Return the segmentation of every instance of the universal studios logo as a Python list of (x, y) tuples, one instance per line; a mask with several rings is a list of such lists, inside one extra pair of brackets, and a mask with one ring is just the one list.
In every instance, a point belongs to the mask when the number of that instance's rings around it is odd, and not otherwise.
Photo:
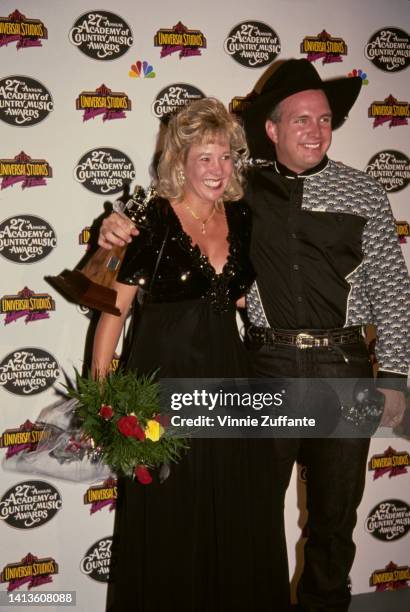
[(279, 38), (275, 31), (268, 25), (262, 22), (256, 21), (248, 21), (237, 24), (230, 32), (224, 42), (224, 51), (236, 61), (242, 65), (249, 68), (258, 68), (267, 66), (278, 56), (281, 51), (281, 43)]
[(1, 570), (0, 577), (0, 582), (8, 584), (7, 591), (14, 591), (27, 583), (28, 589), (53, 582), (53, 575), (58, 574), (58, 565), (52, 557), (41, 558), (29, 553), (20, 561), (8, 564)]
[(188, 29), (180, 20), (176, 25), (171, 28), (163, 28), (158, 30), (154, 37), (154, 47), (161, 47), (160, 57), (163, 58), (175, 53), (178, 53), (180, 59), (187, 57), (197, 56), (201, 55), (201, 49), (205, 49), (207, 45), (206, 38), (200, 30)]
[(4, 158), (0, 159), (0, 189), (9, 188), (20, 182), (22, 190), (28, 188), (47, 185), (47, 180), (53, 176), (50, 164), (44, 159), (34, 159), (22, 151), (13, 158)]
[(94, 514), (99, 511), (108, 506), (110, 511), (114, 510), (118, 494), (117, 485), (117, 481), (112, 478), (108, 478), (102, 485), (94, 485), (87, 489), (82, 502), (86, 505), (90, 505), (90, 514)]
[(47, 437), (48, 435), (44, 428), (37, 425), (28, 420), (26, 420), (19, 428), (7, 429), (0, 436), (0, 448), (7, 448), (6, 459), (8, 459), (24, 451), (32, 451), (36, 449), (38, 443)]
[(55, 310), (55, 302), (49, 294), (45, 293), (36, 293), (26, 286), (16, 294), (3, 295), (0, 300), (0, 314), (5, 314), (4, 322), (4, 326), (15, 322), (19, 319), (24, 318), (26, 324), (32, 322), (49, 318), (49, 312)]
[(0, 47), (16, 42), (17, 49), (42, 46), (42, 40), (48, 39), (48, 33), (44, 23), (37, 19), (28, 18), (17, 9), (7, 17), (0, 17)]
[(369, 583), (371, 587), (376, 587), (376, 591), (388, 591), (407, 588), (410, 580), (410, 566), (399, 566), (391, 561), (385, 568), (381, 569), (375, 570), (370, 577)]
[(130, 111), (132, 106), (129, 98), (126, 93), (113, 91), (103, 84), (94, 91), (84, 91), (80, 93), (76, 101), (76, 109), (83, 112), (83, 121), (86, 122), (102, 114), (103, 121), (126, 118), (126, 112)]
[(368, 464), (368, 470), (374, 472), (373, 481), (387, 474), (391, 478), (397, 476), (408, 474), (408, 469), (410, 465), (410, 455), (408, 451), (397, 451), (389, 446), (383, 453), (374, 455), (371, 458)]

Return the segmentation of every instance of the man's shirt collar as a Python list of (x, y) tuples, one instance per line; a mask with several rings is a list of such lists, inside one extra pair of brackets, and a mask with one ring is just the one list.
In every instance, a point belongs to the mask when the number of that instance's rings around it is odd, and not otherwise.
[(308, 177), (319, 173), (323, 171), (327, 166), (329, 162), (327, 155), (325, 155), (323, 159), (315, 166), (299, 174), (289, 169), (278, 161), (276, 160), (274, 163), (274, 167), (277, 173), (286, 178), (294, 179)]

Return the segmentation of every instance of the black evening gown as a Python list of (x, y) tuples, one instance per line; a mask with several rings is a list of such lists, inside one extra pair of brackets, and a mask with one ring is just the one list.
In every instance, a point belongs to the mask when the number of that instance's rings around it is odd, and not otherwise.
[[(115, 522), (111, 579), (107, 609), (111, 612), (264, 612), (274, 609), (272, 561), (274, 547), (271, 490), (274, 485), (271, 469), (271, 448), (269, 440), (219, 439), (192, 439), (189, 450), (179, 463), (171, 466), (170, 476), (161, 484), (156, 480), (146, 486), (127, 478), (120, 479)], [(250, 223), (248, 210), (240, 203), (227, 203), (225, 209), (229, 230), (229, 257), (222, 273), (218, 275), (183, 231), (178, 219), (167, 201), (159, 199), (149, 209), (144, 228), (128, 249), (118, 277), (119, 282), (148, 286), (167, 227), (169, 231), (151, 291), (151, 300), (145, 305), (134, 335), (127, 366), (141, 374), (159, 370), (159, 376), (192, 378), (211, 377), (245, 377), (249, 375), (247, 354), (239, 337), (235, 316), (235, 302), (246, 290), (253, 277), (248, 255)]]

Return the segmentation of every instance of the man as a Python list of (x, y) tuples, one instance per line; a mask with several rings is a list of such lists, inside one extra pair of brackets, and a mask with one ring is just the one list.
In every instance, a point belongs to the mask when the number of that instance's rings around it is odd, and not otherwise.
[[(410, 282), (397, 238), (389, 204), (382, 188), (366, 174), (329, 160), (326, 155), (331, 143), (332, 130), (342, 124), (360, 91), (361, 81), (357, 78), (322, 81), (311, 63), (303, 59), (284, 62), (269, 78), (244, 115), (247, 136), (254, 162), (246, 198), (253, 212), (251, 255), (258, 279), (248, 295), (247, 307), (250, 320), (249, 339), (257, 375), (269, 377), (363, 379), (372, 375), (369, 358), (363, 339), (362, 326), (372, 323), (378, 327), (379, 384), (385, 396), (384, 424), (396, 425), (404, 412), (404, 391), (410, 358), (408, 344), (410, 325)], [(283, 514), (284, 498), (295, 459), (302, 453), (308, 470), (307, 501), (309, 516), (304, 570), (298, 588), (299, 606), (305, 612), (346, 612), (349, 606), (348, 575), (353, 561), (355, 548), (352, 540), (357, 508), (362, 497), (369, 440), (358, 438), (333, 438), (319, 439), (277, 439), (273, 441), (276, 480), (273, 484), (273, 510), (276, 516), (277, 563), (275, 579), (278, 612), (284, 612), (289, 607), (289, 587)], [(129, 237), (128, 223), (117, 216), (104, 222), (100, 246), (109, 246)], [(370, 407), (354, 408), (345, 418), (366, 420)]]
[[(384, 191), (375, 181), (363, 173), (328, 159), (326, 155), (331, 143), (332, 129), (341, 126), (360, 90), (360, 80), (346, 78), (323, 82), (313, 66), (306, 59), (286, 61), (266, 82), (260, 95), (245, 113), (245, 125), (252, 156), (272, 158), (271, 142), (275, 145), (276, 159), (269, 164), (261, 163), (250, 178), (247, 199), (253, 211), (253, 231), (250, 254), (258, 278), (247, 299), (248, 314), (252, 324), (249, 332), (257, 375), (277, 377), (357, 379), (371, 377), (371, 367), (361, 334), (362, 326), (373, 323), (377, 326), (378, 385), (385, 395), (384, 424), (394, 425), (400, 421), (405, 407), (404, 394), (409, 363), (410, 301), (410, 282), (397, 237), (393, 217)], [(348, 576), (355, 554), (352, 534), (364, 486), (368, 439), (354, 438), (301, 439), (274, 439), (277, 479), (274, 490), (278, 529), (283, 559), (285, 546), (282, 511), (284, 496), (296, 457), (301, 453), (307, 466), (308, 537), (305, 548), (305, 565), (298, 587), (299, 608), (306, 612), (345, 612), (349, 606)]]

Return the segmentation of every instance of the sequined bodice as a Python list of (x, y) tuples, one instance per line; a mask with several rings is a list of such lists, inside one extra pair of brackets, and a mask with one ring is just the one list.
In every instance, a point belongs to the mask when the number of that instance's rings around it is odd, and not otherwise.
[[(198, 246), (192, 244), (190, 237), (184, 232), (178, 218), (167, 200), (158, 198), (150, 204), (139, 236), (135, 238), (128, 248), (117, 281), (129, 284), (135, 284), (150, 292), (152, 302), (170, 302), (200, 298), (209, 300), (216, 309), (225, 310), (246, 292), (254, 277), (254, 273), (249, 260), (250, 214), (246, 206), (237, 202), (224, 204), (228, 227), (229, 254), (225, 265), (221, 273), (217, 274), (206, 256), (202, 254)], [(164, 247), (153, 282), (153, 274), (163, 242)]]

